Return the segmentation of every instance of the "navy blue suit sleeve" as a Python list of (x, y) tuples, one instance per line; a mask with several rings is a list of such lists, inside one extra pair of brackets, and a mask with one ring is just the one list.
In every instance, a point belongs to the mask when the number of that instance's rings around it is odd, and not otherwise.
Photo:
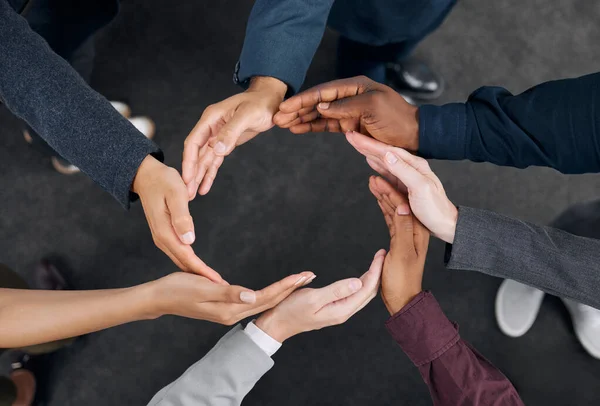
[(600, 106), (595, 106), (599, 94), (600, 72), (578, 78), (553, 81), (540, 84), (518, 95), (513, 95), (505, 89), (498, 87), (483, 87), (473, 92), (466, 103), (454, 103), (441, 106), (423, 105), (419, 111), (420, 136), (419, 151), (424, 157), (439, 159), (467, 159), (477, 162), (489, 162), (500, 165), (522, 168), (530, 166), (544, 166), (553, 168), (563, 173), (577, 173), (600, 172)]
[(105, 98), (91, 89), (66, 61), (53, 52), (45, 41), (31, 30), (27, 22), (11, 8), (5, 0), (0, 0), (0, 98), (13, 113), (25, 121), (59, 154), (77, 166), (103, 188), (110, 193), (126, 208), (135, 197), (130, 191), (131, 184), (142, 160), (149, 154), (154, 154), (158, 159), (162, 159), (162, 154), (156, 144), (149, 140), (115, 110)]
[(250, 78), (254, 76), (269, 76), (274, 77), (286, 83), (289, 88), (288, 94), (296, 93), (304, 81), (306, 73), (322, 38), (326, 27), (328, 16), (334, 0), (257, 0), (250, 15), (247, 26), (245, 39), (239, 62), (239, 69), (237, 73), (237, 81), (243, 86), (247, 86)]

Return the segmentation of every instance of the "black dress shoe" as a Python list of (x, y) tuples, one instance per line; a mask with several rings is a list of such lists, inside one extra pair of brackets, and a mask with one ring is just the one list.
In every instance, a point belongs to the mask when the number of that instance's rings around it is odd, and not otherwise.
[(407, 96), (412, 99), (423, 100), (432, 100), (438, 98), (442, 93), (444, 89), (444, 82), (441, 76), (424, 63), (413, 59), (408, 59), (400, 62), (389, 63), (386, 67), (386, 83), (391, 87), (401, 94)]

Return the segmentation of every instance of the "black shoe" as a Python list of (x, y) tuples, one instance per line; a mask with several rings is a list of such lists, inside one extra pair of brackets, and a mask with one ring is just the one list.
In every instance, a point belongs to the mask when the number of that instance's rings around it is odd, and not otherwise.
[(438, 98), (442, 93), (444, 89), (444, 82), (442, 77), (428, 66), (422, 62), (412, 59), (408, 59), (403, 61), (391, 63), (386, 66), (386, 84), (393, 88), (399, 93), (412, 99), (423, 100), (432, 100)]

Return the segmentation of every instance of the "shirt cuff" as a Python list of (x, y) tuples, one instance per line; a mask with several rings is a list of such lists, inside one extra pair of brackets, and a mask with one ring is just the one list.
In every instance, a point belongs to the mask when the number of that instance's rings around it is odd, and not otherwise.
[(417, 295), (413, 300), (397, 313), (387, 320), (385, 324), (388, 331), (415, 365), (419, 366), (434, 361), (459, 341), (458, 326), (450, 322), (447, 318), (434, 297), (430, 292), (425, 291)]
[(451, 103), (442, 106), (424, 105), (419, 108), (419, 146), (418, 150), (419, 154), (425, 158), (432, 159), (436, 159), (457, 160), (466, 159), (466, 122), (467, 118), (466, 107), (465, 103)]
[(244, 331), (255, 344), (256, 344), (270, 357), (278, 351), (283, 344), (274, 339), (262, 330), (256, 326), (253, 322), (249, 322), (244, 330)]

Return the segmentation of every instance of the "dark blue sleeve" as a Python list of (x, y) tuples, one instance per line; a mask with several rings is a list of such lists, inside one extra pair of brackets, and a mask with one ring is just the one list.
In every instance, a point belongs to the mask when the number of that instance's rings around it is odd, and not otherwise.
[(237, 82), (243, 86), (247, 86), (251, 76), (269, 76), (274, 77), (286, 83), (289, 87), (288, 94), (296, 93), (300, 89), (308, 69), (325, 31), (328, 16), (334, 0), (257, 0), (250, 15), (247, 26), (245, 39), (235, 77)]
[(115, 110), (105, 98), (91, 89), (66, 61), (53, 52), (45, 41), (31, 30), (27, 22), (11, 8), (5, 0), (0, 0), (0, 98), (10, 111), (25, 121), (59, 154), (77, 166), (103, 188), (114, 196), (124, 207), (128, 207), (130, 202), (135, 196), (130, 191), (131, 184), (143, 159), (150, 153), (162, 160), (162, 154), (156, 144), (149, 140)]
[(547, 166), (564, 173), (600, 172), (600, 110), (596, 106), (600, 80), (600, 72), (578, 78), (553, 81), (540, 84), (518, 95), (513, 95), (505, 89), (498, 87), (483, 87), (473, 92), (466, 103), (454, 103), (441, 106), (426, 105), (419, 108), (419, 153), (426, 158), (445, 159), (466, 159), (477, 162), (489, 162), (499, 165), (523, 168), (530, 166)]

